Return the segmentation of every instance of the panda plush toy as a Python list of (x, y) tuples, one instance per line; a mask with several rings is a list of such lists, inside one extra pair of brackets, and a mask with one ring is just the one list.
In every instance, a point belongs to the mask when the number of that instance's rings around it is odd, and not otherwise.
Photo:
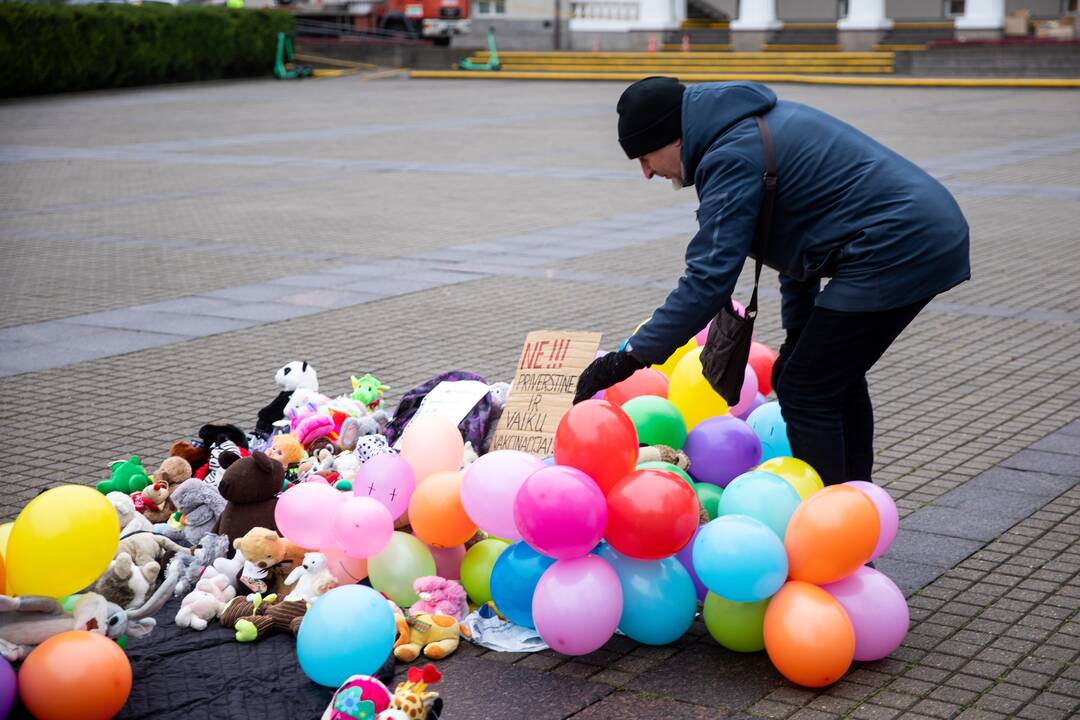
[(301, 389), (307, 389), (317, 393), (319, 387), (317, 374), (314, 368), (305, 361), (292, 361), (278, 370), (275, 377), (277, 383), (281, 390), (272, 402), (259, 411), (257, 424), (253, 433), (265, 439), (273, 433), (275, 423), (283, 418), (285, 410), (294, 391)]

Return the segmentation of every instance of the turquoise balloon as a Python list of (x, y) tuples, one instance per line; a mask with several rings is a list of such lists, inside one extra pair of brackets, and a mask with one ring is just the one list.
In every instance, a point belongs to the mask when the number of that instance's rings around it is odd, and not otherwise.
[(789, 457), (793, 455), (787, 433), (786, 423), (782, 415), (780, 406), (778, 402), (772, 401), (763, 404), (751, 412), (746, 421), (759, 437), (762, 447), (762, 462), (777, 457)]
[(611, 564), (619, 578), (623, 593), (623, 609), (618, 628), (633, 640), (650, 645), (663, 645), (673, 642), (683, 636), (692, 625), (697, 609), (697, 594), (692, 578), (675, 556), (656, 561), (641, 561), (623, 556), (606, 543), (602, 543), (595, 553)]
[(687, 438), (687, 429), (681, 413), (675, 405), (665, 398), (654, 396), (639, 396), (629, 400), (621, 406), (623, 410), (631, 419), (637, 431), (640, 445), (664, 445), (678, 450), (682, 448)]
[(361, 585), (348, 585), (332, 589), (311, 604), (298, 631), (296, 650), (300, 667), (311, 680), (323, 686), (337, 688), (352, 674), (373, 675), (389, 657), (395, 640), (396, 626), (394, 615), (386, 599), (372, 588)]
[(699, 579), (711, 591), (723, 598), (736, 602), (755, 602), (772, 596), (784, 585), (788, 571), (787, 557), (783, 543), (772, 529), (758, 519), (742, 515), (722, 515), (700, 529), (694, 542), (693, 563)]
[(497, 610), (512, 623), (529, 628), (535, 627), (532, 612), (533, 595), (541, 577), (548, 568), (555, 563), (554, 559), (543, 555), (534, 550), (523, 541), (517, 541), (499, 554), (490, 575), (490, 588), (492, 599)]
[(725, 489), (718, 503), (718, 515), (745, 515), (761, 521), (773, 530), (780, 539), (784, 539), (789, 520), (801, 501), (799, 494), (790, 483), (779, 476), (767, 471), (751, 471), (736, 477)]

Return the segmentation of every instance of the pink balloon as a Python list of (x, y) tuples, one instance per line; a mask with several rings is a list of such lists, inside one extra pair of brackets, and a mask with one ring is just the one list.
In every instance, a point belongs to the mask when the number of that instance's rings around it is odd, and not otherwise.
[(597, 546), (605, 531), (608, 515), (606, 499), (599, 487), (588, 475), (578, 469), (566, 466), (555, 465), (545, 467), (529, 475), (516, 495), (514, 506), (514, 521), (522, 539), (540, 553), (558, 559), (567, 559), (581, 557)]
[(413, 419), (406, 428), (403, 434), (401, 444), (401, 457), (405, 459), (413, 469), (416, 481), (420, 483), (429, 476), (437, 472), (459, 470), (463, 461), (464, 443), (461, 433), (451, 420), (439, 415), (425, 415)]
[(394, 528), (394, 521), (389, 510), (380, 501), (370, 497), (351, 497), (340, 507), (333, 521), (333, 527), (335, 538), (339, 546), (352, 558), (368, 558), (384, 550), (391, 539)]
[(863, 565), (850, 576), (834, 583), (821, 586), (842, 605), (851, 621), (855, 634), (855, 646), (854, 661), (871, 661), (885, 658), (898, 648), (905, 637), (909, 624), (909, 610), (902, 592), (885, 574)]
[(541, 460), (524, 452), (509, 450), (497, 450), (481, 457), (471, 465), (466, 472), (461, 486), (461, 497), (464, 508), (472, 521), (490, 535), (510, 541), (522, 539), (514, 522), (514, 503), (518, 491), (530, 475), (545, 466)]
[(448, 580), (460, 580), (461, 564), (466, 552), (464, 544), (448, 548), (440, 548), (432, 546), (428, 546), (436, 564), (436, 575)]
[(532, 611), (535, 626), (542, 639), (555, 651), (568, 655), (583, 655), (597, 650), (611, 638), (618, 625), (623, 610), (623, 595), (618, 576), (609, 563), (598, 556), (590, 554), (579, 558), (557, 561), (542, 574), (533, 596)]
[[(695, 336), (695, 340), (699, 346), (703, 346), (706, 344), (708, 333), (712, 326), (714, 320), (710, 320), (708, 324), (700, 331)], [(732, 298), (731, 303), (737, 313), (741, 317), (745, 317), (745, 307), (738, 301)]]
[(734, 416), (738, 416), (748, 410), (753, 404), (758, 394), (758, 381), (755, 371), (747, 364), (744, 373), (744, 378), (740, 393), (740, 398), (737, 404), (729, 410), (730, 414)]
[(393, 519), (401, 517), (408, 510), (408, 504), (416, 485), (413, 470), (409, 463), (398, 454), (382, 454), (369, 459), (360, 466), (353, 481), (353, 494), (358, 497), (372, 497), (387, 507)]
[(348, 496), (329, 485), (319, 482), (304, 482), (293, 486), (280, 496), (275, 508), (275, 521), (281, 534), (295, 544), (305, 548), (321, 548), (330, 547), (335, 544), (333, 519)]
[(341, 548), (336, 546), (324, 548), (321, 551), (327, 559), (327, 568), (340, 584), (354, 584), (361, 581), (368, 575), (367, 560), (349, 557)]
[(880, 523), (880, 532), (878, 541), (870, 558), (871, 561), (882, 555), (892, 543), (897, 533), (899, 521), (898, 511), (894, 502), (889, 494), (884, 488), (866, 481), (850, 481), (844, 484), (853, 486), (865, 492), (873, 502), (878, 511)]

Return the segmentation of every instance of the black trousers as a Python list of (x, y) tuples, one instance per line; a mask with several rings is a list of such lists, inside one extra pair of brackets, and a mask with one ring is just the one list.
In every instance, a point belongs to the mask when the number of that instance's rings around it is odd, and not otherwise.
[(786, 422), (793, 455), (809, 463), (829, 486), (852, 480), (872, 481), (874, 417), (865, 375), (932, 297), (910, 305), (882, 312), (844, 312), (815, 307), (800, 332), (789, 332), (788, 339), (781, 348), (773, 373), (773, 382)]

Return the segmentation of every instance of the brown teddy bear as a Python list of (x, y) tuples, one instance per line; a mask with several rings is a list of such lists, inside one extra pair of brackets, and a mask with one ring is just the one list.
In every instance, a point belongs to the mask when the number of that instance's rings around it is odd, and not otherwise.
[(141, 490), (142, 514), (153, 523), (165, 523), (178, 509), (169, 497), (178, 486), (192, 476), (192, 467), (184, 458), (177, 456), (171, 456), (163, 461), (159, 467), (151, 476), (152, 484)]
[(285, 580), (294, 569), (302, 564), (306, 550), (297, 546), (280, 536), (277, 532), (261, 527), (255, 527), (233, 542), (233, 547), (243, 555), (245, 564), (239, 578), (240, 584), (257, 593), (277, 593), (283, 596), (292, 590), (292, 586), (286, 584)]
[(264, 528), (276, 531), (275, 511), (278, 494), (283, 487), (284, 469), (282, 465), (261, 452), (256, 451), (249, 456), (237, 459), (233, 453), (223, 453), (219, 460), (226, 469), (218, 486), (218, 492), (227, 502), (213, 529), (214, 533), (226, 535), (233, 544), (254, 528)]

